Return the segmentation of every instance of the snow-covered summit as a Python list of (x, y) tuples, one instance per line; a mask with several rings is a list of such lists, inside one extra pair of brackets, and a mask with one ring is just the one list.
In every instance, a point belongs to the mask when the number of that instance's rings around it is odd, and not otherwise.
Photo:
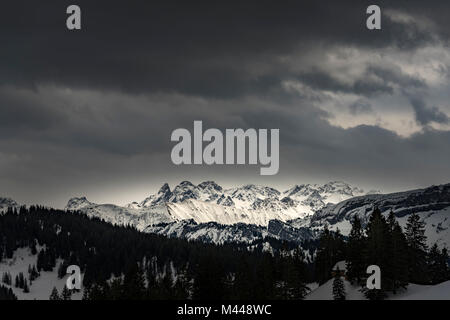
[(313, 184), (307, 184), (297, 185), (285, 191), (283, 194), (306, 205), (311, 207), (314, 211), (323, 207), (328, 203), (337, 203), (350, 198), (366, 194), (361, 188), (351, 186), (350, 184), (340, 181), (333, 181), (323, 185)]
[(121, 221), (140, 225), (144, 227), (161, 221), (170, 222), (191, 219), (199, 223), (215, 222), (229, 225), (237, 223), (243, 223), (266, 226), (270, 220), (286, 221), (310, 216), (329, 202), (336, 202), (363, 193), (361, 189), (353, 187), (343, 182), (331, 182), (324, 185), (298, 185), (284, 192), (268, 186), (249, 184), (243, 186), (225, 189), (213, 181), (205, 181), (197, 185), (189, 181), (182, 181), (172, 189), (167, 183), (163, 184), (157, 193), (150, 195), (142, 201), (134, 201), (122, 207), (113, 205), (100, 205), (90, 202), (84, 197), (71, 198), (66, 206), (66, 210), (81, 210), (92, 216), (96, 216), (114, 223)]
[[(171, 189), (168, 184), (164, 184), (159, 191), (140, 202), (136, 201), (124, 206), (108, 204), (96, 204), (88, 201), (85, 197), (72, 198), (65, 209), (81, 211), (92, 217), (97, 217), (113, 224), (132, 225), (141, 230), (154, 230), (149, 227), (164, 223), (170, 224), (190, 220), (198, 224), (196, 231), (211, 222), (228, 226), (239, 224), (267, 228), (270, 221), (278, 221), (287, 225), (282, 228), (284, 235), (289, 228), (308, 228), (315, 232), (327, 225), (332, 231), (338, 228), (346, 236), (350, 230), (350, 221), (356, 214), (365, 225), (374, 207), (378, 207), (385, 216), (393, 209), (401, 226), (404, 227), (409, 214), (416, 213), (426, 222), (426, 235), (430, 245), (436, 242), (441, 246), (450, 245), (450, 184), (390, 194), (382, 194), (371, 192), (365, 195), (363, 190), (342, 182), (332, 182), (322, 185), (300, 184), (282, 192), (270, 187), (250, 184), (240, 187), (225, 189), (211, 180), (196, 185), (186, 180)], [(165, 232), (167, 228), (162, 228), (157, 232)], [(176, 224), (180, 229), (183, 224)]]
[(19, 205), (16, 201), (11, 198), (7, 197), (0, 197), (0, 212), (6, 211), (9, 208), (17, 208)]
[[(130, 203), (127, 207), (134, 208), (153, 208), (164, 205), (176, 203), (181, 204), (186, 203), (190, 200), (196, 200), (219, 205), (245, 211), (252, 210), (287, 211), (289, 217), (296, 218), (309, 215), (323, 207), (328, 203), (335, 203), (355, 196), (364, 194), (364, 191), (359, 188), (351, 186), (344, 182), (335, 181), (322, 185), (315, 185), (307, 184), (297, 185), (286, 191), (282, 192), (271, 187), (251, 184), (233, 188), (225, 189), (213, 181), (206, 181), (199, 184), (195, 185), (189, 181), (183, 181), (172, 189), (165, 183), (156, 194), (151, 195), (142, 201)], [(189, 206), (192, 206), (192, 202), (189, 202)]]
[(88, 201), (86, 197), (82, 196), (84, 197), (74, 197), (69, 200), (65, 208), (67, 210), (71, 210), (75, 211), (89, 206), (93, 204), (92, 203)]

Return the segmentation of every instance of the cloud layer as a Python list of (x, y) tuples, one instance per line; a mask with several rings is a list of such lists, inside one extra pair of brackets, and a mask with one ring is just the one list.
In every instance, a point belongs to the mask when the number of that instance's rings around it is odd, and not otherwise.
[[(389, 191), (446, 182), (445, 172), (450, 171), (449, 45), (450, 27), (445, 23), (450, 5), (443, 1), (430, 3), (419, 1), (379, 2), (382, 9), (382, 31), (368, 31), (365, 27), (365, 9), (369, 3), (344, 1), (298, 2), (248, 1), (237, 3), (219, 1), (161, 2), (137, 1), (125, 4), (121, 1), (78, 1), (82, 11), (82, 31), (70, 32), (65, 29), (65, 8), (71, 3), (64, 1), (35, 3), (17, 1), (7, 4), (0, 14), (0, 36), (5, 42), (0, 54), (0, 194), (12, 196), (22, 202), (36, 202), (60, 206), (72, 195), (85, 194), (97, 201), (126, 202), (144, 197), (166, 181), (174, 183), (184, 180), (216, 180), (224, 184), (264, 183), (280, 187), (295, 183), (341, 179), (370, 188), (379, 188)], [(259, 177), (257, 166), (241, 167), (176, 167), (170, 163), (170, 132), (179, 127), (191, 128), (194, 120), (203, 120), (204, 127), (229, 128), (280, 128), (280, 173), (273, 177)]]

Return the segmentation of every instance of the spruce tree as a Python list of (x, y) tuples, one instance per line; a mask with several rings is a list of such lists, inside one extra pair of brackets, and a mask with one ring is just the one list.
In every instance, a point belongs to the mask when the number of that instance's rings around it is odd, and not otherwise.
[(83, 291), (82, 300), (90, 300), (90, 292), (91, 286), (89, 285), (87, 286), (85, 286)]
[(34, 264), (31, 268), (31, 273), (29, 275), (29, 280), (32, 281), (33, 281), (39, 277), (39, 274), (37, 270), (35, 265)]
[(24, 288), (25, 284), (25, 278), (23, 273), (21, 272), (20, 271), (18, 278), (18, 285), (19, 283), (18, 287), (22, 289)]
[(360, 219), (355, 215), (352, 221), (352, 228), (349, 235), (347, 245), (347, 273), (348, 279), (352, 282), (354, 281), (359, 284), (361, 283), (361, 279), (364, 277), (366, 268), (363, 254), (365, 245), (365, 240), (364, 231), (361, 225)]
[(405, 236), (399, 224), (396, 219), (393, 210), (390, 211), (387, 221), (389, 230), (388, 231), (387, 248), (386, 248), (388, 257), (387, 258), (385, 269), (383, 275), (385, 279), (386, 290), (391, 291), (396, 294), (399, 289), (405, 289), (408, 284), (409, 277), (408, 274), (408, 263), (407, 244)]
[(407, 244), (406, 239), (398, 222), (394, 227), (395, 228), (391, 231), (390, 242), (391, 247), (388, 249), (389, 254), (389, 266), (391, 270), (388, 275), (390, 276), (390, 289), (395, 295), (399, 289), (406, 289), (409, 282), (408, 269), (408, 248)]
[(386, 249), (388, 246), (389, 232), (389, 228), (386, 220), (379, 209), (375, 208), (369, 219), (369, 221), (366, 227), (367, 241), (367, 245), (365, 251), (366, 265), (378, 265), (382, 271), (381, 284), (381, 289), (364, 290), (367, 298), (372, 299), (384, 299), (385, 295), (385, 291), (388, 286), (388, 277), (384, 276), (384, 274), (389, 267), (388, 259), (389, 259), (388, 253)]
[(58, 269), (58, 278), (61, 279), (65, 277), (66, 276), (66, 272), (68, 265), (65, 264), (64, 261), (60, 263)]
[(49, 300), (61, 300), (60, 296), (59, 295), (58, 291), (56, 287), (53, 287), (52, 291), (50, 295)]
[(331, 278), (331, 269), (336, 263), (344, 258), (344, 243), (342, 237), (338, 229), (336, 232), (329, 231), (327, 227), (325, 227), (319, 239), (319, 246), (317, 250), (316, 261), (315, 266), (316, 280), (320, 285), (324, 283)]
[(24, 278), (23, 292), (25, 293), (29, 293), (30, 291), (27, 280), (25, 279)]
[(430, 276), (430, 280), (432, 284), (437, 284), (446, 281), (448, 278), (448, 267), (447, 263), (448, 259), (447, 249), (443, 247), (442, 253), (438, 247), (436, 242), (431, 248), (428, 255), (428, 269)]
[(450, 273), (449, 258), (448, 251), (446, 247), (444, 247), (441, 252), (441, 259), (440, 261), (442, 265), (443, 270), (446, 270), (443, 272), (444, 280), (445, 281), (450, 280)]
[(144, 275), (140, 267), (137, 263), (133, 263), (125, 275), (123, 283), (123, 299), (134, 300), (144, 299), (146, 293), (145, 280)]
[(177, 300), (185, 300), (190, 298), (191, 287), (189, 279), (186, 271), (185, 270), (181, 270), (177, 275), (177, 276), (173, 289), (174, 298)]
[(12, 277), (10, 273), (9, 272), (5, 272), (3, 273), (2, 282), (7, 285), (12, 285)]
[(2, 285), (0, 285), (0, 301), (7, 300), (17, 300), (17, 297), (13, 292), (11, 288), (8, 288)]
[(288, 259), (285, 263), (284, 272), (285, 281), (284, 282), (285, 292), (284, 296), (288, 299), (298, 300), (304, 298), (308, 292), (309, 289), (306, 285), (305, 281), (306, 277), (305, 272), (305, 268), (301, 251), (297, 248), (294, 252), (293, 256)]
[(61, 299), (64, 300), (71, 300), (71, 298), (72, 292), (68, 289), (66, 285), (65, 285), (61, 293)]
[(252, 286), (253, 282), (253, 275), (249, 276), (251, 273), (251, 267), (246, 260), (244, 256), (241, 256), (239, 260), (237, 269), (235, 274), (233, 286), (233, 299), (244, 300), (251, 299), (254, 295), (254, 289), (256, 289)]
[(410, 281), (415, 283), (422, 284), (426, 284), (428, 279), (427, 272), (427, 249), (425, 231), (425, 224), (415, 212), (408, 217), (407, 222), (405, 234), (408, 246), (409, 262), (409, 277)]
[[(225, 290), (224, 285), (224, 275), (222, 266), (216, 259), (212, 259), (209, 252), (201, 257), (198, 263), (195, 268), (195, 274), (193, 288), (193, 299), (209, 300), (216, 299), (222, 299), (224, 295)], [(235, 281), (236, 286), (241, 286), (241, 283), (238, 283)]]
[(337, 271), (335, 277), (334, 277), (332, 289), (333, 295), (334, 300), (344, 300), (346, 299), (346, 295), (345, 290), (344, 283), (341, 277), (339, 268), (338, 266)]

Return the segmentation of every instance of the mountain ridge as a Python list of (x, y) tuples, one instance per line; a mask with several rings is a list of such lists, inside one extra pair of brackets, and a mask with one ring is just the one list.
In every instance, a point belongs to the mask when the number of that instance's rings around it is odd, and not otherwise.
[[(296, 185), (282, 192), (270, 187), (251, 185), (226, 189), (211, 181), (206, 181), (196, 185), (184, 180), (172, 190), (168, 184), (163, 184), (159, 191), (139, 202), (134, 202), (125, 206), (92, 203), (85, 197), (72, 198), (68, 202), (66, 210), (83, 212), (89, 216), (100, 218), (112, 224), (131, 225), (141, 231), (155, 233), (171, 237), (185, 237), (191, 240), (198, 239), (208, 242), (221, 243), (228, 241), (251, 242), (255, 237), (262, 239), (268, 235), (282, 240), (297, 241), (312, 239), (326, 226), (332, 230), (340, 230), (343, 235), (348, 235), (351, 227), (350, 222), (356, 214), (364, 225), (375, 207), (379, 208), (385, 216), (392, 210), (395, 214), (401, 226), (405, 227), (408, 216), (416, 212), (426, 224), (426, 234), (430, 245), (435, 242), (442, 246), (450, 246), (450, 184), (446, 184), (407, 191), (384, 194), (373, 194), (357, 195), (363, 193), (360, 189), (341, 182), (332, 182), (321, 186), (315, 185)], [(329, 202), (316, 210), (312, 209), (318, 202), (331, 199), (337, 200), (347, 198), (334, 204)], [(308, 207), (314, 213), (308, 214), (297, 210), (313, 199), (317, 200)], [(0, 197), (0, 204), (18, 204), (12, 199), (2, 201)]]
[[(335, 181), (320, 185), (304, 184), (295, 186), (285, 191), (280, 191), (272, 187), (250, 184), (239, 187), (225, 189), (213, 181), (205, 181), (195, 186), (191, 181), (182, 181), (171, 190), (170, 186), (166, 183), (162, 185), (158, 192), (149, 196), (140, 202), (132, 202), (122, 207), (108, 204), (101, 205), (92, 203), (84, 197), (70, 198), (65, 210), (80, 210), (93, 215), (95, 210), (102, 211), (108, 206), (116, 211), (121, 211), (121, 215), (137, 216), (141, 213), (147, 213), (151, 212), (155, 221), (177, 221), (193, 219), (198, 223), (215, 222), (222, 224), (244, 223), (267, 226), (269, 221), (276, 219), (282, 221), (286, 221), (311, 215), (331, 201), (336, 202), (365, 192), (361, 189), (351, 186), (345, 182)], [(110, 216), (107, 220), (114, 223)]]

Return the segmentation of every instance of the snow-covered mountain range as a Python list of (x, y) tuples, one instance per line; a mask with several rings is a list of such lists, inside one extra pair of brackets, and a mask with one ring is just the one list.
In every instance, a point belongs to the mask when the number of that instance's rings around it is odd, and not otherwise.
[(255, 225), (266, 228), (271, 220), (287, 221), (306, 217), (311, 215), (317, 210), (324, 207), (328, 203), (341, 201), (364, 193), (364, 191), (343, 182), (332, 182), (322, 185), (313, 185), (309, 184), (297, 185), (283, 192), (265, 186), (249, 185), (228, 189), (224, 189), (213, 181), (208, 181), (195, 185), (188, 181), (184, 181), (171, 190), (168, 184), (164, 184), (158, 192), (139, 202), (133, 202), (123, 207), (110, 204), (96, 204), (89, 201), (84, 197), (70, 199), (65, 210), (81, 211), (90, 216), (95, 216), (114, 224), (130, 224), (135, 226), (140, 230), (162, 223), (170, 223), (191, 220), (198, 224), (213, 222), (223, 225), (231, 225), (239, 223)]
[(188, 181), (184, 181), (171, 190), (168, 184), (164, 184), (158, 192), (139, 202), (133, 202), (123, 207), (107, 204), (98, 205), (90, 202), (84, 197), (70, 199), (66, 207), (67, 210), (80, 210), (92, 216), (97, 216), (111, 223), (124, 224), (132, 224), (140, 228), (164, 222), (177, 222), (191, 219), (197, 223), (215, 222), (219, 224), (229, 225), (240, 223), (267, 226), (270, 220), (288, 221), (309, 216), (328, 203), (335, 203), (356, 196), (364, 194), (364, 191), (343, 182), (332, 182), (322, 185), (313, 185), (309, 184), (297, 185), (283, 192), (270, 187), (253, 185), (246, 185), (242, 187), (224, 189), (214, 182), (208, 181), (195, 185)]
[(270, 187), (250, 185), (229, 189), (225, 189), (210, 180), (197, 185), (184, 181), (171, 190), (168, 184), (163, 185), (157, 194), (152, 195), (140, 202), (135, 202), (123, 207), (112, 205), (100, 205), (91, 203), (85, 198), (71, 199), (65, 209), (80, 210), (91, 216), (99, 217), (111, 223), (135, 225), (139, 230), (174, 237), (180, 237), (218, 243), (230, 241), (250, 242), (268, 236), (280, 239), (299, 242), (303, 240), (314, 238), (325, 225), (334, 230), (338, 228), (346, 236), (351, 228), (350, 222), (354, 215), (358, 215), (365, 224), (374, 207), (378, 207), (386, 215), (393, 210), (402, 226), (405, 226), (408, 215), (414, 212), (418, 213), (427, 224), (426, 234), (430, 245), (436, 241), (441, 245), (450, 245), (450, 184), (390, 194), (369, 193), (343, 182), (332, 182), (322, 185), (302, 184), (282, 192)]
[[(252, 184), (229, 189), (224, 189), (213, 181), (208, 181), (195, 185), (188, 181), (183, 181), (171, 191), (168, 184), (164, 184), (156, 195), (152, 195), (139, 203), (135, 202), (127, 206), (134, 208), (151, 208), (163, 204), (170, 204), (175, 214), (179, 214), (181, 219), (186, 218), (178, 206), (173, 205), (191, 200), (195, 200), (238, 210), (255, 210), (269, 212), (280, 212), (287, 217), (300, 217), (309, 215), (329, 203), (336, 203), (352, 197), (365, 194), (363, 190), (353, 187), (346, 183), (337, 181), (328, 183), (323, 185), (311, 184), (307, 184), (297, 185), (283, 192), (267, 186), (258, 186)], [(267, 221), (259, 216), (259, 221), (251, 221), (257, 224), (266, 225)], [(223, 223), (234, 223), (238, 221), (223, 221)], [(197, 218), (193, 217), (198, 223)], [(240, 220), (237, 222), (244, 222)]]
[(294, 231), (287, 222), (293, 220), (297, 222), (305, 219), (327, 204), (334, 203), (356, 196), (366, 194), (363, 190), (343, 182), (334, 181), (323, 185), (311, 184), (296, 185), (283, 192), (270, 187), (250, 184), (240, 187), (225, 189), (213, 181), (208, 181), (195, 185), (188, 181), (183, 181), (172, 189), (168, 184), (164, 184), (157, 193), (150, 196), (139, 202), (133, 202), (124, 206), (118, 206), (110, 204), (96, 204), (89, 201), (84, 197), (70, 199), (65, 209), (81, 211), (90, 216), (97, 217), (114, 224), (122, 224), (134, 225), (140, 230), (170, 236), (177, 236), (189, 239), (199, 239), (209, 242), (220, 243), (232, 241), (243, 242), (248, 242), (268, 236), (288, 240), (300, 241), (311, 238), (311, 231), (304, 226), (296, 226)]
[[(373, 208), (377, 207), (386, 215), (393, 210), (402, 226), (406, 225), (407, 217), (414, 212), (420, 215), (426, 225), (426, 234), (430, 245), (435, 242), (450, 247), (450, 184), (390, 194), (369, 193), (343, 182), (332, 182), (322, 185), (301, 184), (284, 191), (264, 186), (249, 185), (228, 189), (224, 189), (214, 182), (208, 181), (195, 185), (185, 180), (171, 190), (168, 184), (164, 184), (158, 192), (139, 202), (133, 202), (125, 206), (119, 206), (111, 204), (96, 204), (89, 201), (84, 197), (70, 199), (66, 206), (66, 210), (81, 211), (92, 217), (98, 217), (110, 223), (121, 225), (133, 225), (139, 230), (169, 236), (215, 243), (234, 242), (249, 242), (270, 237), (297, 242), (315, 238), (320, 230), (326, 225), (333, 230), (339, 229), (345, 236), (350, 232), (350, 220), (357, 214), (365, 224)], [(13, 199), (0, 199), (0, 209), (11, 205), (18, 206)]]

